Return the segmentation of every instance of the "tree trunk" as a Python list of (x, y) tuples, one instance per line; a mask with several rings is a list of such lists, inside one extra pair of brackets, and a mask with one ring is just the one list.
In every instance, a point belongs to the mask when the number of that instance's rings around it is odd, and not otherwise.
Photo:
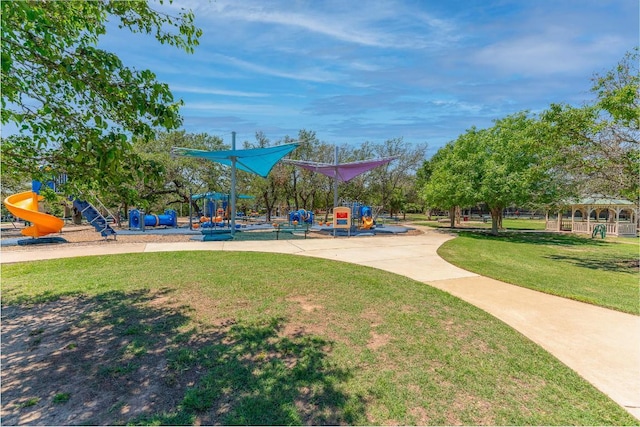
[(192, 212), (194, 212), (197, 217), (200, 217), (201, 215), (201, 211), (199, 206), (196, 200), (192, 200), (190, 201), (192, 208)]
[(449, 209), (450, 224), (450, 228), (455, 228), (455, 224), (456, 214), (457, 207), (454, 206)]
[(82, 223), (82, 214), (79, 210), (74, 207), (72, 216), (74, 224), (79, 225)]
[(267, 223), (271, 221), (271, 211), (273, 207), (274, 204), (270, 202), (268, 195), (269, 194), (264, 194), (264, 199), (266, 212), (265, 213), (266, 221)]
[(498, 231), (502, 224), (502, 213), (503, 209), (499, 207), (500, 208), (492, 208), (490, 209), (492, 221), (492, 225), (491, 234), (494, 235), (498, 235)]

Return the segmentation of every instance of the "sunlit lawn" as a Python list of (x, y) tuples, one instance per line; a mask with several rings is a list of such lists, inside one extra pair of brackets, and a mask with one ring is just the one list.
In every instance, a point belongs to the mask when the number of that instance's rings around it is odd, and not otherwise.
[(466, 232), (462, 231), (457, 238), (447, 242), (439, 248), (438, 254), (453, 264), (479, 274), (540, 291), (634, 314), (639, 314), (639, 281), (638, 260), (640, 252), (638, 239), (620, 238), (611, 238), (604, 241), (581, 236), (549, 233), (529, 233), (507, 232), (495, 237), (485, 232)]
[[(503, 228), (506, 230), (545, 230), (546, 220), (522, 218), (517, 219), (513, 218), (505, 218), (503, 221)], [(468, 229), (491, 229), (491, 220), (489, 219), (486, 221), (475, 220), (467, 221), (461, 221), (459, 225), (455, 228)], [(435, 228), (450, 228), (450, 224), (448, 220), (445, 222), (440, 222), (436, 220), (429, 221), (424, 218), (414, 220), (414, 224), (427, 226)]]
[[(65, 296), (70, 303), (80, 295), (92, 309), (82, 323), (67, 325), (72, 329), (81, 326), (113, 334), (119, 349), (99, 356), (94, 367), (103, 376), (89, 379), (82, 387), (99, 391), (107, 376), (109, 386), (121, 390), (120, 400), (104, 408), (94, 408), (101, 423), (245, 424), (496, 425), (622, 425), (636, 422), (621, 408), (535, 344), (486, 313), (443, 292), (404, 277), (365, 267), (319, 259), (276, 254), (217, 252), (180, 252), (119, 255), (55, 260), (2, 266), (2, 307), (45, 303)], [(136, 412), (109, 411), (112, 407), (125, 408), (135, 398), (130, 381), (145, 371), (161, 376), (163, 387), (155, 393), (180, 393), (175, 403)], [(445, 253), (466, 252), (491, 241), (468, 236), (460, 239), (461, 245), (447, 247)], [(77, 404), (83, 411), (82, 390), (72, 390), (64, 406)], [(551, 258), (547, 262), (574, 263), (566, 256), (590, 245), (570, 245), (564, 259)], [(148, 365), (150, 357), (164, 359), (163, 369)], [(61, 405), (41, 403), (40, 411), (56, 411)], [(176, 311), (184, 320), (175, 322)], [(602, 253), (608, 246), (596, 246)]]

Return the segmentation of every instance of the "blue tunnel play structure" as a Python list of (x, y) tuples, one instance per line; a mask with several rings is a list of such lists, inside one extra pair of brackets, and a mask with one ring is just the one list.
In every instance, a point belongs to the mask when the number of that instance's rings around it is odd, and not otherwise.
[(145, 227), (156, 227), (160, 226), (177, 227), (177, 212), (174, 210), (167, 210), (162, 214), (158, 215), (150, 214), (145, 214), (142, 210), (134, 209), (129, 212), (129, 228), (134, 229), (139, 229), (144, 230)]
[(358, 208), (359, 219), (360, 218), (372, 217), (372, 209), (370, 206), (366, 206), (360, 205)]
[(298, 223), (304, 223), (313, 224), (314, 216), (313, 212), (302, 209), (290, 212), (289, 215), (289, 222), (292, 223), (295, 221)]

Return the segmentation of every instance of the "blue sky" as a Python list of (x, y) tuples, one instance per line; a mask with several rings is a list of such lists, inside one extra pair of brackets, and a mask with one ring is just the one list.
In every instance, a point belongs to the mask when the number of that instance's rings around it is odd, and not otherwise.
[(184, 129), (188, 132), (205, 132), (229, 140), (231, 131), (237, 131), (239, 141), (252, 140), (256, 131), (262, 131), (273, 141), (288, 135), (295, 137), (300, 129), (314, 130), (321, 141), (356, 144), (368, 141), (378, 143), (390, 138), (403, 137), (405, 141), (429, 144), (429, 155), (473, 126), (481, 128), (492, 126), (491, 121), (522, 110), (541, 111), (557, 101), (579, 106), (593, 99), (590, 89), (592, 75), (608, 71), (638, 43), (638, 0), (530, 0), (348, 1), (176, 0), (162, 10), (193, 9), (197, 25), (205, 31), (194, 54), (190, 55), (169, 46), (161, 46), (154, 39), (112, 29), (100, 45), (118, 54), (127, 65), (154, 70), (159, 80), (168, 83), (177, 98), (183, 98)]

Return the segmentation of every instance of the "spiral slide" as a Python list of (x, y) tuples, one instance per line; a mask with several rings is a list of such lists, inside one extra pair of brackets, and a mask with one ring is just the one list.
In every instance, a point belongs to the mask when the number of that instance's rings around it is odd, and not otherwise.
[(365, 229), (370, 229), (373, 227), (374, 223), (374, 221), (372, 217), (363, 217), (362, 220), (362, 228)]
[(51, 215), (44, 213), (38, 211), (38, 203), (43, 197), (32, 191), (28, 191), (9, 196), (4, 201), (6, 208), (15, 216), (24, 220), (32, 223), (32, 225), (23, 229), (21, 233), (26, 236), (37, 237), (41, 237), (50, 234), (60, 232), (64, 225), (64, 221)]

